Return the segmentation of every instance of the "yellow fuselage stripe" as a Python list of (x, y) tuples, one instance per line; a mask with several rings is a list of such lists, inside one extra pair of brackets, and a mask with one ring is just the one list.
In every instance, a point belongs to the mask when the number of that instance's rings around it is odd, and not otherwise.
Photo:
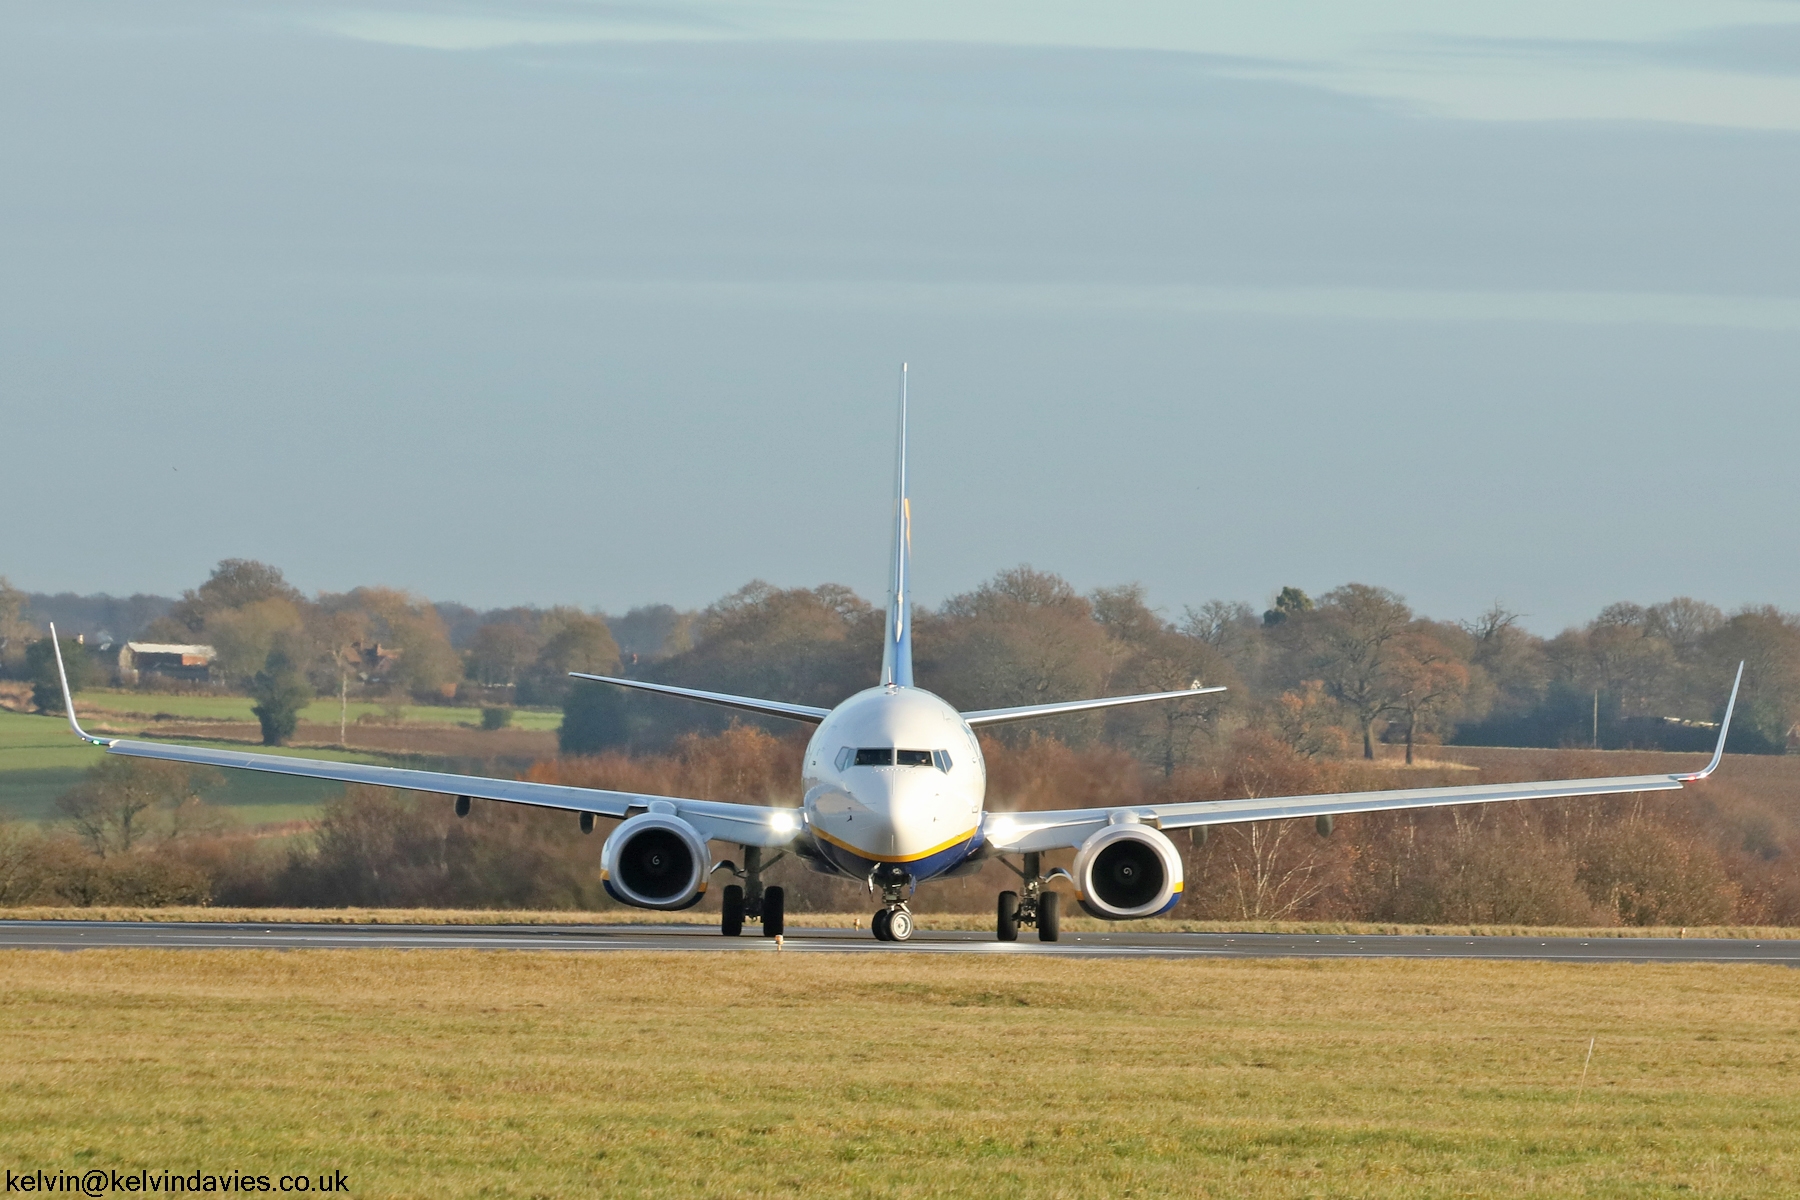
[(869, 861), (901, 863), (915, 861), (929, 857), (967, 841), (975, 835), (978, 829), (974, 827), (960, 835), (922, 852), (900, 856), (877, 855), (833, 836), (820, 829), (817, 824), (811, 824), (810, 832), (834, 845)]

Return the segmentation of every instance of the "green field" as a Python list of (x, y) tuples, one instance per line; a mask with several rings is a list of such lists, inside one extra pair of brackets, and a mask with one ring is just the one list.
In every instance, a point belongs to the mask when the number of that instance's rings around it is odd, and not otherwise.
[[(215, 695), (178, 695), (117, 690), (93, 690), (80, 693), (75, 699), (78, 713), (129, 715), (147, 719), (159, 716), (204, 720), (255, 722), (252, 699), (241, 696)], [(401, 723), (479, 727), (481, 720), (480, 708), (419, 705), (400, 705), (397, 715)], [(560, 726), (561, 712), (556, 710), (515, 710), (512, 721), (514, 728), (554, 731)], [(322, 724), (336, 724), (341, 714), (336, 699), (318, 699), (302, 711), (301, 720)], [(362, 717), (386, 721), (393, 715), (385, 705), (357, 700), (347, 705), (346, 716), (352, 724)]]
[[(0, 710), (0, 818), (41, 821), (55, 817), (54, 798), (75, 784), (104, 751), (76, 740), (62, 717), (35, 716)], [(343, 793), (342, 784), (244, 771), (220, 772), (220, 782), (202, 796), (208, 803), (228, 808), (246, 825), (309, 819), (329, 800)], [(262, 748), (271, 753), (300, 755), (343, 761), (404, 765), (416, 765), (372, 753)], [(236, 749), (243, 748), (219, 743), (194, 742)]]
[(345, 1173), (356, 1196), (1362, 1196), (1791, 1196), (1800, 1192), (1800, 998), (1791, 972), (1777, 968), (1466, 962), (1133, 962), (776, 952), (686, 955), (356, 951), (0, 953), (0, 1138), (12, 1168)]

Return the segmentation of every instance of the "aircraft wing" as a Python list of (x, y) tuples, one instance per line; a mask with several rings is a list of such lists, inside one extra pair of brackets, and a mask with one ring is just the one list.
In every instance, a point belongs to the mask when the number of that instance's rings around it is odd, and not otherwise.
[[(799, 807), (785, 808), (632, 793), (269, 754), (93, 736), (81, 728), (75, 712), (65, 670), (62, 674), (64, 702), (70, 725), (79, 738), (119, 755), (470, 797), (620, 818), (648, 811), (668, 811), (688, 821), (706, 838), (764, 847), (788, 846), (802, 826)], [(59, 645), (55, 648), (60, 672), (62, 666)]]
[(1108, 824), (1135, 820), (1163, 830), (1177, 830), (1219, 824), (1547, 798), (1574, 798), (1680, 789), (1685, 783), (1707, 778), (1720, 764), (1743, 669), (1740, 663), (1712, 759), (1704, 769), (1690, 773), (1544, 781), (1430, 788), (1052, 811), (989, 813), (984, 817), (984, 838), (993, 853), (1044, 851), (1077, 847)]

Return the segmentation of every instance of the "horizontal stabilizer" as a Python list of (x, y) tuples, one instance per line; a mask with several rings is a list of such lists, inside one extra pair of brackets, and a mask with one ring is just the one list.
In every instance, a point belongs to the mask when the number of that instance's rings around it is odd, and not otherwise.
[(1156, 693), (1082, 700), (967, 712), (961, 715), (972, 728), (1037, 718), (1063, 715), (1101, 709), (1158, 701), (1180, 699), (1227, 691), (1223, 686), (1192, 688)]
[(716, 705), (816, 724), (822, 722), (831, 709), (705, 691), (643, 681), (575, 672), (570, 672), (570, 677), (685, 698)]

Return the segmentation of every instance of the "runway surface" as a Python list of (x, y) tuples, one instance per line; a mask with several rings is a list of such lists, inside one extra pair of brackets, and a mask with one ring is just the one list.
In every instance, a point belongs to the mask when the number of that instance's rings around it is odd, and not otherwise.
[[(784, 952), (920, 954), (962, 953), (1069, 957), (1230, 958), (1443, 958), (1545, 960), (1569, 962), (1715, 962), (1800, 966), (1800, 940), (1755, 941), (1728, 939), (1483, 937), (1111, 932), (1067, 934), (1057, 943), (1039, 943), (1029, 930), (1015, 943), (998, 943), (990, 932), (921, 931), (908, 943), (879, 943), (866, 931), (795, 928), (783, 940)], [(728, 939), (708, 927), (655, 925), (469, 926), (0, 921), (0, 948), (78, 949), (109, 947), (290, 950), (370, 948), (571, 951), (703, 951), (749, 953), (777, 953), (774, 941), (754, 934)]]

